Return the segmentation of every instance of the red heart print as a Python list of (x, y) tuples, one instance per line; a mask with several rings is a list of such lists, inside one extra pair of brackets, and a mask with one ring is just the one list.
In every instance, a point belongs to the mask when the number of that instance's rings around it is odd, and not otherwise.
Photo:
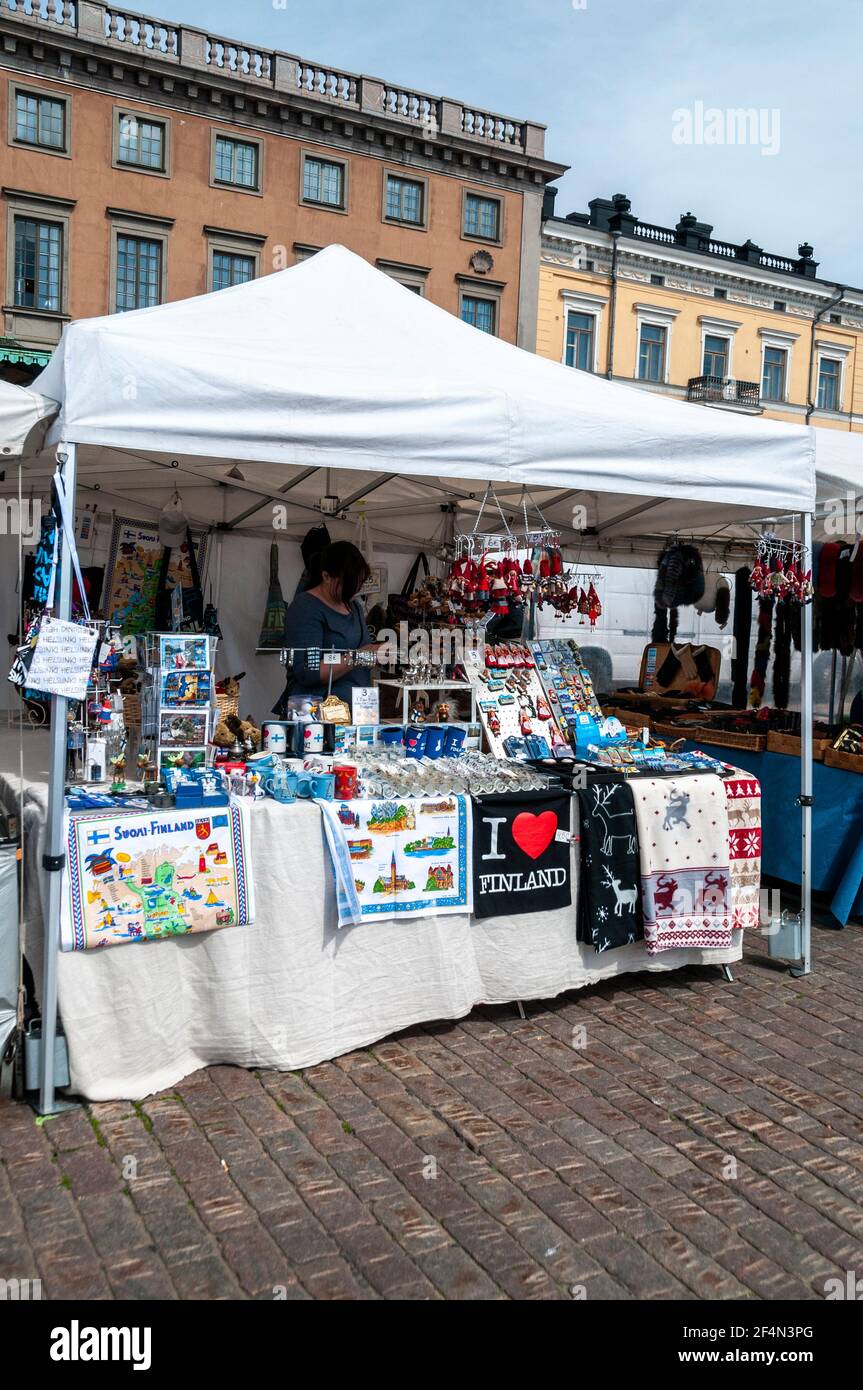
[(558, 828), (558, 815), (551, 810), (539, 815), (525, 812), (518, 815), (513, 822), (512, 831), (513, 838), (521, 850), (532, 860), (536, 860), (542, 856), (553, 840)]

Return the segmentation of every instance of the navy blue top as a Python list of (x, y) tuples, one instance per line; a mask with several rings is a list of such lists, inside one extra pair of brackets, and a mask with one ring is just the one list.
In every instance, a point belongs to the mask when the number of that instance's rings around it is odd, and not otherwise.
[[(358, 599), (352, 601), (348, 615), (338, 612), (309, 592), (297, 595), (286, 611), (284, 646), (288, 648), (318, 648), (324, 651), (355, 651), (371, 643), (372, 638), (368, 628), (363, 607)], [(290, 694), (318, 696), (327, 690), (329, 679), (329, 667), (309, 667), (304, 654), (298, 654), (292, 668), (298, 683)], [(358, 667), (333, 682), (332, 692), (350, 703), (352, 687), (365, 687), (371, 684), (371, 668)]]

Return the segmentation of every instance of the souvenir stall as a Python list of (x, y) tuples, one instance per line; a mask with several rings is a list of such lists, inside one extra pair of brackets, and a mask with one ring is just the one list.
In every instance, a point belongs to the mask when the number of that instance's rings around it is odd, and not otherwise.
[[(659, 535), (692, 521), (748, 536), (763, 518), (800, 513), (806, 540), (814, 495), (811, 436), (655, 398), (544, 362), (476, 331), (404, 290), (341, 248), (331, 248), (292, 270), (191, 302), (70, 326), (38, 388), (61, 406), (53, 432), (59, 565), (56, 599), (21, 658), (24, 678), (51, 694), (51, 785), (31, 788), (45, 912), (40, 1108), (55, 1105), (53, 1029), (58, 989), (74, 1088), (91, 1098), (140, 1097), (211, 1061), (290, 1067), (307, 1065), (426, 1019), (461, 1016), (478, 1002), (540, 997), (633, 969), (666, 969), (739, 959), (741, 926), (757, 917), (758, 862), (743, 863), (734, 828), (758, 830), (758, 787), (724, 760), (677, 753), (604, 717), (577, 646), (487, 633), (484, 583), (496, 618), (549, 597), (597, 609), (589, 573), (568, 575), (565, 554), (586, 535), (632, 537), (647, 511)], [(377, 494), (376, 531), (386, 544), (431, 502), (453, 518), (443, 582), (463, 640), (463, 660), (433, 671), (402, 662), (344, 722), (310, 709), (305, 719), (272, 721), (214, 680), (215, 634), (187, 601), (181, 576), (166, 624), (116, 634), (82, 611), (77, 642), (65, 631), (73, 606), (73, 504), (103, 485), (128, 504), (196, 487), (187, 522), (221, 538), (266, 509), (287, 512), (296, 537), (335, 495), (342, 515), (363, 496)], [(65, 784), (68, 703), (87, 703), (93, 674), (130, 659), (134, 636), (142, 749), (113, 767), (111, 786)], [(481, 537), (491, 490), (512, 534), (499, 558), (459, 574), (459, 536)], [(76, 653), (77, 681), (58, 679), (58, 650)], [(24, 471), (47, 484), (54, 461), (40, 455)], [(281, 330), (286, 321), (310, 326), (297, 346)], [(328, 651), (316, 651), (326, 703)], [(134, 375), (135, 399), (112, 385)]]

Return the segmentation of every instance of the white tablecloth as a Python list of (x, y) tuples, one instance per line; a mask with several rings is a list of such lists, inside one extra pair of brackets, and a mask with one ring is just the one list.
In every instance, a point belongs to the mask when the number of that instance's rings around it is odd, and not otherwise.
[[(69, 1046), (72, 1089), (92, 1100), (139, 1099), (172, 1085), (199, 1068), (219, 1062), (293, 1070), (344, 1054), (419, 1022), (463, 1017), (477, 1004), (546, 998), (630, 971), (666, 971), (692, 964), (722, 964), (741, 959), (741, 933), (728, 951), (676, 951), (649, 959), (643, 942), (601, 955), (575, 941), (575, 906), (562, 911), (480, 921), (462, 915), (373, 922), (339, 931), (335, 926), (335, 894), (318, 808), (305, 802), (288, 807), (269, 801), (253, 806), (251, 843), (257, 900), (255, 925), (196, 936), (59, 956), (59, 1000)], [(44, 785), (28, 788), (27, 832), (30, 863), (44, 819)], [(28, 903), (28, 954), (40, 979), (41, 948), (38, 904)], [(2, 792), (4, 761), (0, 747), (0, 795), (9, 796), (10, 782)]]

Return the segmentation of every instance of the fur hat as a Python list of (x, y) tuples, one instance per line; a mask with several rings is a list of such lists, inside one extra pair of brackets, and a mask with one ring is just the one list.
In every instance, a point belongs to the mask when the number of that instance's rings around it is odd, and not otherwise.
[(657, 605), (663, 608), (670, 608), (693, 605), (701, 599), (705, 590), (705, 577), (700, 553), (695, 546), (685, 543), (673, 542), (666, 546), (659, 559), (654, 595)]

